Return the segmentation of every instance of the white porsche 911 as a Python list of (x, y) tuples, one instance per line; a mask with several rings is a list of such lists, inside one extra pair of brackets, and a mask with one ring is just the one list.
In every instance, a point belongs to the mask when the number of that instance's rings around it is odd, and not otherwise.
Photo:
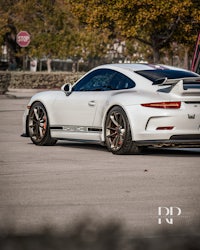
[(105, 144), (110, 152), (116, 154), (127, 154), (131, 153), (135, 154), (140, 153), (143, 148), (148, 146), (163, 147), (200, 147), (200, 75), (190, 71), (163, 65), (139, 64), (111, 64), (97, 67), (87, 73), (73, 85), (67, 83), (62, 86), (61, 91), (47, 91), (36, 94), (31, 99), (28, 105), (23, 118), (24, 130), (24, 135), (29, 136), (34, 144), (39, 145), (54, 145), (57, 140), (72, 140)]

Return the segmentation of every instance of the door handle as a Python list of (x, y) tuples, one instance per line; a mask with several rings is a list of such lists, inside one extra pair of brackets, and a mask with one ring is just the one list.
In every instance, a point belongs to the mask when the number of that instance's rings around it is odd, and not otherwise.
[(96, 104), (97, 103), (93, 100), (91, 101), (89, 101), (88, 104), (90, 106), (95, 106)]

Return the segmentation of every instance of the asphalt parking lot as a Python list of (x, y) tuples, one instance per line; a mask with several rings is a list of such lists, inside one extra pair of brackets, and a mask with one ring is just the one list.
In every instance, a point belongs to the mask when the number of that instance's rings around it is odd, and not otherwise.
[[(84, 216), (94, 217), (100, 219), (117, 219), (134, 229), (143, 231), (148, 230), (156, 230), (166, 226), (186, 225), (192, 226), (199, 217), (200, 203), (200, 149), (168, 149), (160, 150), (150, 149), (143, 155), (116, 156), (111, 154), (103, 146), (65, 142), (58, 142), (54, 147), (41, 147), (33, 145), (29, 138), (20, 137), (22, 130), (22, 116), (24, 108), (29, 99), (24, 98), (10, 98), (2, 96), (0, 100), (0, 213), (1, 226), (11, 226), (17, 229), (34, 228), (46, 225), (51, 225), (57, 227), (62, 227)], [(158, 207), (163, 207), (161, 219), (162, 223), (158, 225)], [(174, 207), (173, 214), (169, 214), (167, 222), (165, 215), (170, 207)], [(177, 207), (180, 208), (181, 213), (179, 216)], [(173, 219), (173, 224), (168, 223)]]

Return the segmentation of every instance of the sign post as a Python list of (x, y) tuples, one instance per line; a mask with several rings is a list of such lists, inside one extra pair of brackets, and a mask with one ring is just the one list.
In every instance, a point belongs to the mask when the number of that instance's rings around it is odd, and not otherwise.
[[(30, 38), (30, 34), (26, 31), (21, 31), (17, 34), (16, 39), (16, 41), (19, 46), (23, 48), (28, 46), (29, 45), (31, 40)], [(23, 52), (23, 70), (25, 70), (25, 55)]]

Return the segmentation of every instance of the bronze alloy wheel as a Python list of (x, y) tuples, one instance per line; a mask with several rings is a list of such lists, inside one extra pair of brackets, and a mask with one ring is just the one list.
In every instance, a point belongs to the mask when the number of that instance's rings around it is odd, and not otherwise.
[(137, 147), (133, 141), (132, 140), (131, 132), (129, 122), (126, 114), (124, 110), (120, 107), (119, 106), (115, 106), (108, 112), (105, 124), (105, 139), (108, 150), (115, 154), (127, 154), (131, 153), (136, 154), (140, 153), (141, 148)]
[(33, 104), (30, 110), (28, 118), (28, 125), (29, 133), (30, 137), (34, 144), (39, 145), (52, 145), (56, 143), (56, 140), (51, 138), (50, 133), (49, 127), (48, 116), (45, 108), (42, 103), (38, 102), (37, 102)]
[(113, 111), (113, 112), (109, 114), (109, 116), (107, 120), (106, 129), (106, 138), (109, 146), (112, 151), (117, 151), (121, 148), (123, 144), (126, 131), (126, 122), (123, 115), (119, 112), (117, 111)]

